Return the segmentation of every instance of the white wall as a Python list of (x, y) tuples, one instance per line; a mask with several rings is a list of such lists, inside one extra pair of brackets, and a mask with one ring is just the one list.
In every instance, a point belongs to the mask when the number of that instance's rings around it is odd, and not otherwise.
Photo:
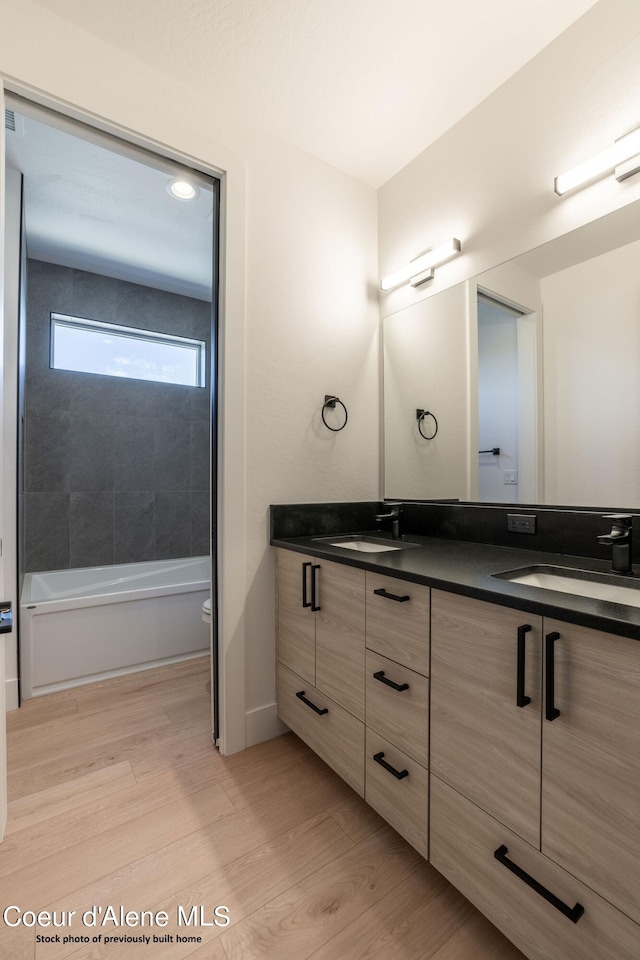
[[(467, 306), (464, 285), (460, 285), (384, 319), (384, 432), (385, 494), (388, 498), (411, 499), (447, 497), (465, 498), (467, 477)], [(438, 422), (438, 432), (432, 440), (425, 440), (418, 432), (416, 413), (417, 408), (432, 411)], [(429, 417), (423, 421), (423, 432), (429, 437), (434, 431), (434, 421)]]
[(640, 197), (640, 176), (619, 185), (612, 176), (561, 199), (553, 193), (553, 177), (612, 144), (615, 138), (640, 123), (640, 4), (635, 0), (602, 0), (501, 87), (381, 188), (379, 195), (379, 251), (381, 275), (389, 274), (425, 249), (454, 235), (461, 239), (464, 254), (437, 270), (434, 281), (415, 291), (407, 285), (382, 297), (383, 317), (449, 286), (471, 277)]
[[(222, 486), (221, 635), (228, 675), (233, 680), (221, 707), (234, 734), (225, 747), (229, 752), (244, 746), (245, 718), (251, 742), (279, 729), (275, 721), (273, 585), (266, 510), (270, 502), (297, 500), (375, 499), (378, 495), (378, 372), (376, 192), (323, 163), (270, 137), (241, 129), (241, 116), (231, 126), (219, 118), (207, 91), (189, 88), (27, 1), (4, 5), (0, 15), (0, 69), (4, 75), (226, 171), (225, 299), (223, 435), (225, 466)], [(346, 401), (351, 419), (344, 433), (329, 436), (318, 427), (319, 409), (325, 393), (336, 391)]]
[(541, 279), (544, 319), (545, 435), (545, 502), (618, 507), (640, 503), (640, 445), (637, 440), (640, 419), (640, 245), (639, 241)]

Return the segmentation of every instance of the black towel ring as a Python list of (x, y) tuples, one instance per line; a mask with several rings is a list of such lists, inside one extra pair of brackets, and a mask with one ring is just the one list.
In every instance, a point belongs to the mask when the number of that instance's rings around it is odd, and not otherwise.
[[(345, 405), (337, 396), (325, 395), (325, 398), (321, 413), (323, 423), (327, 428), (333, 432), (338, 432), (344, 429), (348, 420), (348, 413)], [(344, 423), (339, 427), (332, 427), (326, 421), (324, 412), (326, 408), (335, 409), (336, 403), (340, 405), (344, 411)]]
[[(434, 414), (429, 411), (421, 409), (416, 409), (416, 418), (418, 422), (418, 429), (421, 436), (426, 440), (430, 440), (434, 438), (438, 431), (438, 423)], [(435, 425), (435, 429), (431, 435), (426, 435), (422, 429), (423, 422), (426, 417), (431, 417)]]

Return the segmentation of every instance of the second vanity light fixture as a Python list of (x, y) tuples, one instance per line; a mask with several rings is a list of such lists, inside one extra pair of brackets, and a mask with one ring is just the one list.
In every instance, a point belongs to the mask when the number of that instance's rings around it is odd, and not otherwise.
[(617, 180), (622, 181), (640, 172), (640, 126), (614, 141), (614, 145), (585, 161), (576, 167), (556, 177), (554, 181), (555, 192), (560, 196), (575, 188), (580, 187), (613, 171)]
[(456, 256), (461, 252), (461, 245), (458, 239), (453, 238), (440, 245), (422, 253), (410, 261), (408, 265), (381, 280), (380, 286), (383, 291), (387, 291), (408, 282), (414, 287), (433, 278), (433, 268), (442, 264)]

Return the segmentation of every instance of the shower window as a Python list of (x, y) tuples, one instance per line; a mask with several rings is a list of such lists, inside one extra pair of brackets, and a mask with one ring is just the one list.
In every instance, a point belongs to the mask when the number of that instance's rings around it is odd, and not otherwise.
[(51, 328), (50, 366), (54, 369), (112, 376), (196, 387), (205, 387), (206, 344), (202, 341), (182, 337), (52, 313)]

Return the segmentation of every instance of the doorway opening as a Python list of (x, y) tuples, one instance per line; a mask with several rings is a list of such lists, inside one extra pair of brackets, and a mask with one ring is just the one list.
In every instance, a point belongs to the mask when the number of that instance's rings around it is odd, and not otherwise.
[(14, 435), (16, 451), (15, 597), (21, 597), (17, 616), (16, 681), (23, 699), (204, 654), (211, 657), (212, 737), (219, 738), (216, 602), (217, 309), (219, 225), (219, 180), (10, 95), (6, 111), (7, 279), (15, 299), (4, 320), (15, 327), (15, 351), (5, 358), (5, 376), (15, 377)]
[(495, 293), (478, 289), (477, 296), (478, 458), (478, 483), (477, 498), (482, 502), (521, 503), (534, 502), (536, 498), (536, 340), (535, 317), (532, 311), (505, 300)]

